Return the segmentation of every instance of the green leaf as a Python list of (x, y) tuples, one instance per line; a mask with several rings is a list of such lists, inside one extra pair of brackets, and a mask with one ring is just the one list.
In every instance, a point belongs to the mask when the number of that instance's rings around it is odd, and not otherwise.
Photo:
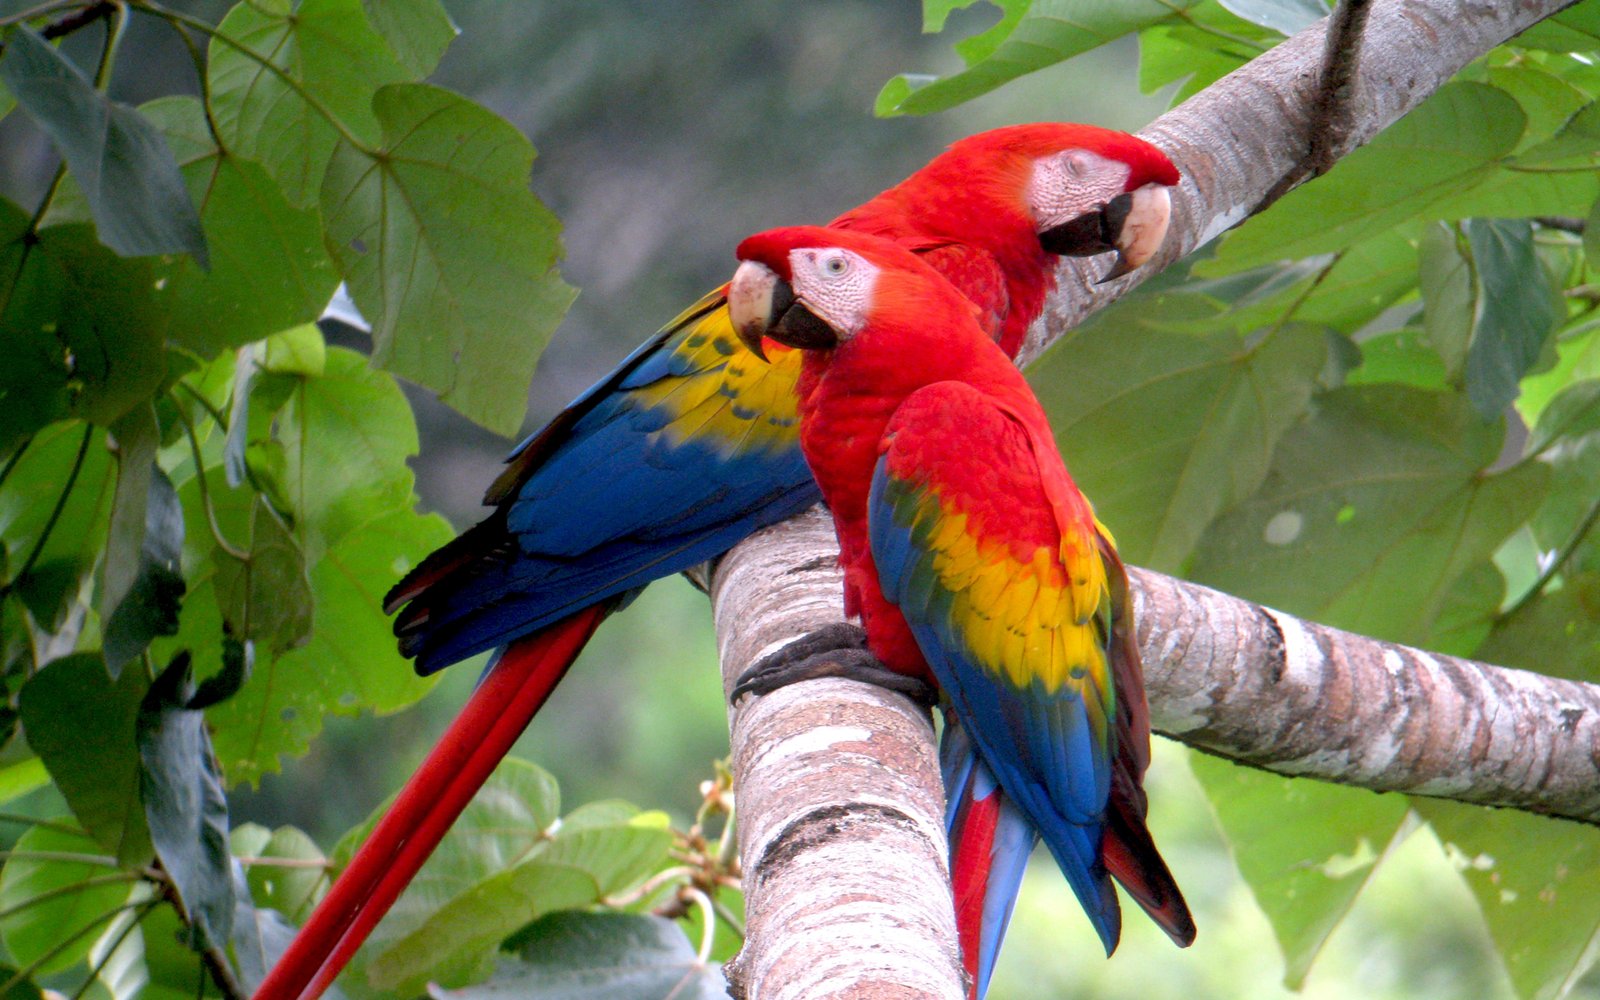
[[(45, 827), (31, 827), (19, 838), (0, 875), (0, 910), (6, 911), (60, 890), (70, 890), (0, 918), (0, 937), (15, 964), (26, 968), (64, 944), (68, 946), (39, 966), (35, 975), (46, 975), (69, 968), (87, 955), (100, 927), (111, 920), (129, 897), (131, 882), (122, 882), (100, 885), (82, 885), (89, 880), (115, 872), (111, 867), (74, 861), (32, 858), (26, 855), (38, 852), (58, 852), (85, 855), (99, 855), (98, 845), (86, 836)], [(86, 930), (75, 942), (67, 944), (68, 938)]]
[(223, 142), (233, 153), (261, 164), (294, 206), (312, 207), (339, 134), (329, 117), (363, 143), (374, 141), (378, 130), (372, 107), (373, 93), (383, 85), (408, 79), (409, 75), (367, 19), (361, 0), (304, 0), (295, 8), (240, 2), (223, 18), (209, 47), (208, 75), (211, 104)]
[[(114, 483), (110, 456), (90, 427), (62, 422), (37, 434), (0, 488), (0, 542), (5, 548), (6, 585), (24, 600), (40, 629), (52, 633), (63, 624), (69, 609), (85, 605), (80, 597), (104, 543)], [(11, 577), (21, 572), (36, 547), (39, 553), (26, 577)], [(75, 481), (68, 478), (74, 465), (80, 467)]]
[(1462, 235), (1456, 227), (1445, 223), (1435, 223), (1426, 227), (1418, 252), (1418, 282), (1425, 305), (1423, 326), (1428, 342), (1444, 363), (1447, 378), (1459, 384), (1465, 369), (1468, 349), (1472, 339), (1477, 301), (1472, 265)]
[(189, 706), (194, 693), (188, 654), (179, 654), (158, 676), (143, 699), (137, 719), (137, 739), (141, 770), (141, 790), (146, 819), (157, 855), (189, 917), (195, 950), (226, 944), (230, 936), (235, 906), (228, 838), (228, 809), (202, 713)]
[(495, 978), (487, 983), (436, 992), (439, 996), (464, 1000), (483, 1000), (506, 995), (538, 997), (544, 1000), (658, 1000), (667, 996), (679, 1000), (727, 1000), (729, 994), (719, 965), (701, 962), (683, 932), (668, 919), (647, 915), (566, 911), (544, 916), (516, 935), (513, 945), (517, 960), (503, 962)]
[(1458, 206), (1451, 202), (1488, 177), (1522, 137), (1526, 117), (1513, 99), (1501, 90), (1476, 82), (1450, 83), (1367, 145), (1350, 154), (1325, 176), (1289, 193), (1266, 211), (1230, 234), (1218, 251), (1218, 264), (1232, 270), (1340, 249), (1411, 218), (1438, 210), (1436, 217), (1452, 217)]
[(1233, 16), (1218, 3), (1202, 2), (1190, 7), (1186, 17), (1158, 22), (1144, 28), (1139, 35), (1139, 86), (1144, 92), (1153, 92), (1174, 83), (1184, 82), (1173, 97), (1175, 103), (1184, 101), (1261, 53), (1277, 38), (1274, 33)]
[(140, 705), (150, 683), (142, 670), (127, 670), (113, 683), (99, 655), (81, 653), (49, 663), (21, 688), (18, 708), (32, 748), (39, 756), (79, 822), (100, 847), (128, 865), (143, 864), (151, 856), (152, 846), (140, 799), (140, 761), (135, 739), (135, 727)]
[(144, 946), (144, 963), (149, 983), (139, 995), (139, 1000), (195, 1000), (198, 984), (208, 980), (200, 955), (186, 944), (186, 931), (172, 906), (159, 906), (147, 914), (141, 922), (140, 931)]
[(1427, 648), (1434, 651), (1465, 657), (1474, 656), (1491, 630), (1492, 625), (1504, 602), (1507, 590), (1506, 578), (1494, 562), (1483, 562), (1463, 573), (1451, 588), (1427, 642)]
[(276, 374), (303, 376), (309, 378), (321, 378), (325, 373), (327, 362), (327, 349), (321, 331), (315, 323), (309, 323), (280, 332), (264, 341), (264, 353), (259, 365), (262, 370)]
[(1391, 333), (1365, 339), (1359, 346), (1361, 364), (1346, 375), (1346, 384), (1396, 383), (1425, 388), (1444, 389), (1449, 385), (1446, 372), (1438, 353), (1416, 329), (1404, 328)]
[(1515, 38), (1516, 46), (1559, 52), (1587, 52), (1600, 50), (1600, 5), (1589, 2), (1579, 4), (1543, 20)]
[(1510, 810), (1497, 810), (1441, 800), (1416, 799), (1414, 806), (1432, 825), (1477, 898), (1492, 937), (1519, 996), (1540, 999), (1564, 996), (1593, 961), (1586, 955), (1600, 930), (1600, 831), (1587, 826)]
[(36, 757), (0, 768), (0, 804), (9, 803), (50, 783), (51, 777), (42, 760)]
[[(560, 799), (556, 778), (536, 764), (514, 757), (504, 758), (453, 825), (374, 934), (376, 946), (403, 937), (423, 924), (443, 903), (504, 870), (506, 866), (530, 854), (551, 835), (559, 815)], [(394, 801), (392, 797), (376, 808), (366, 821), (343, 836), (331, 854), (337, 870), (346, 866)]]
[(22, 25), (7, 35), (0, 76), (25, 112), (50, 136), (89, 202), (101, 241), (124, 257), (171, 253), (191, 253), (204, 267), (207, 261), (205, 236), (171, 154), (159, 132), (137, 110), (112, 102), (34, 30)]
[(631, 823), (563, 831), (524, 860), (450, 900), (416, 930), (383, 949), (368, 966), (368, 977), (376, 987), (411, 992), (431, 980), (451, 987), (478, 979), (491, 968), (500, 942), (530, 919), (557, 910), (593, 904), (642, 880), (659, 866), (672, 842), (671, 831)]
[[(1585, 535), (1563, 565), (1563, 575), (1587, 571), (1600, 574), (1600, 535), (1596, 535), (1593, 519), (1600, 492), (1600, 380), (1579, 381), (1558, 396), (1545, 409), (1529, 443), (1529, 453), (1539, 454), (1553, 471), (1553, 487), (1548, 498), (1531, 521), (1531, 528), (1540, 550), (1552, 559), (1555, 553), (1567, 551), (1580, 531)], [(1549, 672), (1560, 668), (1534, 663), (1533, 668)]]
[(416, 78), (426, 77), (436, 67), (445, 50), (459, 32), (441, 3), (436, 0), (363, 0), (363, 7), (374, 29), (383, 37), (402, 64)]
[(7, 331), (7, 364), (0, 367), (0, 454), (32, 432), (58, 419), (75, 417), (107, 425), (156, 393), (166, 378), (167, 368), (150, 260), (120, 258), (97, 243), (92, 228), (83, 225), (45, 227), (32, 239), (26, 238), (26, 223), (11, 205), (0, 210), (0, 326)]
[[(242, 866), (236, 860), (233, 867), (233, 881), (236, 904), (232, 926), (232, 950), (241, 985), (253, 996), (270, 969), (277, 963), (294, 938), (297, 930), (278, 910), (255, 907), (251, 901), (251, 889), (246, 880)], [(240, 830), (235, 830), (233, 842), (238, 849)], [(329, 991), (336, 999), (340, 996), (336, 987)], [(263, 835), (268, 832), (258, 827)]]
[(1296, 33), (1329, 14), (1329, 8), (1320, 0), (1220, 0), (1223, 7), (1240, 17), (1278, 32), (1286, 36)]
[(231, 636), (257, 642), (273, 653), (280, 653), (304, 644), (312, 632), (312, 595), (304, 554), (293, 534), (267, 503), (256, 501), (246, 561), (218, 547), (213, 554), (216, 570), (214, 588)]
[[(902, 75), (887, 82), (875, 101), (875, 113), (883, 117), (901, 114), (924, 114), (949, 108), (992, 90), (1009, 81), (1100, 46), (1195, 5), (1199, 0), (1118, 0), (1114, 2), (1072, 3), (1065, 0), (998, 0), (1004, 16), (998, 24), (981, 34), (954, 45), (967, 67), (948, 77), (931, 79)], [(929, 21), (942, 26), (943, 16)], [(939, 5), (946, 14), (952, 4)]]
[(183, 513), (175, 491), (165, 473), (151, 462), (152, 473), (148, 477), (148, 499), (145, 505), (143, 535), (137, 555), (136, 576), (104, 625), (104, 649), (107, 668), (115, 675), (122, 667), (143, 652), (154, 637), (175, 635), (178, 631), (180, 607), (186, 585), (179, 572), (183, 542)]
[(277, 437), (283, 442), (286, 462), (284, 489), (297, 518), (297, 531), (312, 558), (372, 517), (374, 512), (407, 508), (412, 501), (414, 476), (406, 462), (420, 447), (410, 407), (393, 377), (370, 368), (361, 354), (337, 348), (327, 351), (320, 377), (297, 379), (287, 405), (277, 420)]
[[(234, 854), (262, 861), (246, 867), (249, 897), (257, 907), (278, 911), (291, 920), (301, 922), (310, 912), (320, 893), (329, 883), (329, 873), (321, 866), (328, 859), (306, 833), (292, 826), (283, 826), (271, 831), (254, 824), (246, 824), (233, 830), (232, 841)], [(271, 861), (291, 861), (292, 865), (275, 865)]]
[[(239, 694), (207, 713), (215, 731), (215, 749), (230, 782), (258, 780), (261, 774), (279, 769), (281, 756), (303, 754), (329, 712), (353, 714), (364, 709), (389, 713), (417, 701), (435, 681), (417, 677), (395, 648), (393, 635), (380, 603), (387, 584), (455, 534), (443, 519), (402, 510), (383, 513), (345, 535), (310, 571), (318, 625), (305, 646), (257, 665), (253, 677)], [(216, 606), (191, 598), (185, 606), (185, 631), (221, 636)], [(189, 605), (197, 605), (191, 621)]]
[[(1417, 289), (1417, 252), (1422, 226), (1403, 225), (1329, 255), (1320, 255), (1286, 263), (1276, 262), (1240, 272), (1213, 258), (1196, 260), (1192, 272), (1204, 280), (1189, 282), (1173, 291), (1213, 294), (1236, 280), (1247, 280), (1249, 276), (1282, 274), (1294, 280), (1281, 287), (1273, 287), (1271, 296), (1242, 298), (1230, 310), (1235, 328), (1244, 329), (1274, 325), (1285, 319), (1324, 325), (1350, 335), (1363, 332), (1370, 322)], [(1209, 319), (1183, 328), (1208, 333), (1212, 327)], [(1217, 295), (1228, 302), (1229, 295)]]
[(558, 222), (526, 188), (534, 151), (525, 138), (503, 119), (455, 94), (425, 85), (393, 85), (380, 90), (373, 104), (384, 133), (383, 151), (377, 158), (342, 142), (329, 165), (321, 196), (329, 249), (346, 278), (354, 301), (373, 326), (375, 363), (433, 389), (457, 411), (506, 435), (518, 429), (525, 411), (527, 386), (538, 354), (575, 294), (560, 278), (555, 266), (560, 251)]
[(1530, 60), (1522, 60), (1506, 65), (1493, 66), (1489, 69), (1487, 82), (1509, 93), (1519, 104), (1528, 118), (1523, 153), (1555, 134), (1590, 101), (1588, 95), (1577, 86)]
[(1426, 640), (1456, 578), (1485, 559), (1535, 510), (1549, 484), (1548, 469), (1526, 462), (1493, 476), (1482, 472), (1499, 454), (1504, 428), (1480, 423), (1460, 396), (1392, 385), (1367, 385), (1337, 390), (1319, 398), (1317, 414), (1282, 437), (1261, 490), (1214, 522), (1201, 542), (1192, 571), (1195, 580), (1299, 615), (1369, 635), (1415, 644)]
[(173, 149), (206, 230), (212, 259), (209, 272), (182, 257), (158, 262), (155, 277), (162, 306), (171, 318), (165, 336), (205, 358), (318, 316), (339, 281), (322, 243), (320, 218), (313, 207), (295, 208), (261, 166), (217, 145), (197, 99), (188, 96), (160, 98), (141, 109), (161, 128)]
[[(1265, 476), (1277, 439), (1304, 414), (1328, 351), (1322, 330), (1293, 325), (1251, 346), (1239, 335), (1227, 330), (1206, 338), (1157, 330), (1140, 330), (1130, 337), (1131, 308), (1118, 317), (1089, 324), (1065, 337), (1031, 374), (1071, 469), (1117, 538), (1126, 559), (1170, 572), (1181, 570), (1209, 522), (1226, 507), (1249, 496)], [(1168, 418), (1152, 423), (1150, 413), (1165, 413)]]
[(1567, 387), (1582, 380), (1600, 378), (1600, 323), (1581, 321), (1558, 335), (1556, 345), (1557, 362), (1550, 370), (1527, 376), (1524, 380), (1516, 405), (1525, 422), (1532, 424), (1542, 421), (1542, 411)]
[(1582, 243), (1585, 260), (1590, 268), (1600, 269), (1600, 199), (1596, 199), (1585, 219)]
[(113, 426), (109, 444), (117, 459), (117, 478), (110, 516), (109, 534), (101, 574), (99, 613), (103, 620), (109, 620), (114, 610), (127, 594), (140, 573), (140, 553), (144, 542), (151, 480), (157, 469), (155, 458), (159, 443), (159, 429), (153, 406), (136, 407)]
[(1486, 639), (1473, 655), (1485, 661), (1593, 683), (1600, 682), (1600, 572), (1568, 573), (1558, 589), (1548, 590), (1510, 617), (1497, 621)]
[(1285, 959), (1285, 986), (1297, 991), (1328, 937), (1349, 910), (1404, 821), (1410, 805), (1402, 795), (1382, 795), (1318, 781), (1286, 778), (1196, 753), (1189, 761), (1229, 842), (1237, 868), (1269, 922)]
[(1574, 158), (1591, 159), (1600, 148), (1600, 102), (1591, 102), (1574, 113), (1552, 137), (1531, 147), (1516, 158), (1519, 165), (1545, 165)]
[(1526, 220), (1468, 219), (1463, 228), (1471, 247), (1478, 294), (1473, 336), (1466, 363), (1466, 388), (1475, 410), (1486, 420), (1502, 412), (1517, 395), (1519, 379), (1533, 366), (1558, 317), (1548, 278), (1535, 252), (1531, 223)]

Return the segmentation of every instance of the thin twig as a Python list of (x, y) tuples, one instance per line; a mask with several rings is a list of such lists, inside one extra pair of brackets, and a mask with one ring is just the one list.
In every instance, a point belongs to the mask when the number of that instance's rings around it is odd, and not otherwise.
[(202, 504), (214, 541), (223, 552), (242, 563), (249, 564), (252, 555), (233, 546), (222, 533), (211, 498), (198, 438), (193, 423), (181, 405), (176, 410), (180, 420), (184, 425), (191, 449), (195, 466), (195, 474)]
[[(0, 18), (0, 28), (7, 27), (33, 19), (55, 11), (80, 6), (78, 2), (61, 2), (54, 0), (54, 2), (43, 3), (31, 8), (8, 15)], [(45, 34), (47, 38), (52, 36)], [(49, 28), (44, 29), (48, 32)]]
[(14, 823), (39, 827), (79, 836), (86, 836), (86, 832), (80, 827), (57, 821), (45, 820), (23, 814), (0, 811), (0, 822)]
[(1581, 545), (1600, 518), (1600, 498), (1597, 498), (1583, 517), (1566, 543), (1540, 574), (1534, 582), (1513, 605), (1496, 618), (1496, 623), (1503, 623), (1521, 612), (1535, 600)]
[(148, 901), (125, 903), (95, 917), (70, 935), (59, 941), (29, 964), (18, 970), (0, 986), (0, 995), (7, 995), (19, 984), (29, 979), (38, 971), (101, 925), (114, 918), (119, 914), (131, 910), (143, 908), (148, 905)]
[(70, 1000), (82, 1000), (93, 983), (97, 980), (104, 969), (129, 935), (136, 929), (145, 917), (159, 904), (160, 900), (149, 900), (143, 904), (143, 908), (128, 922), (106, 950), (104, 960), (86, 976), (82, 985), (73, 994)]
[(96, 72), (94, 83), (96, 90), (104, 91), (108, 88), (110, 77), (115, 59), (127, 22), (127, 11), (119, 5), (105, 4), (109, 9), (106, 38)]
[(1585, 220), (1577, 217), (1557, 216), (1535, 216), (1532, 221), (1543, 227), (1562, 231), (1582, 236), (1585, 230)]
[(120, 5), (106, 0), (101, 0), (83, 9), (67, 15), (43, 28), (40, 33), (47, 41), (60, 38), (120, 11)]
[(0, 920), (48, 901), (100, 886), (142, 880), (143, 876), (137, 872), (120, 871), (115, 873), (90, 878), (43, 892), (0, 910)]

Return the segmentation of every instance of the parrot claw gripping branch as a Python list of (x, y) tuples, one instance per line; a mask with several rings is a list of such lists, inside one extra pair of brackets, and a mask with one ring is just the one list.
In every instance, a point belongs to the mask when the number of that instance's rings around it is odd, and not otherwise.
[[(425, 559), (385, 598), (402, 650), (424, 674), (487, 650), (499, 651), (477, 690), (335, 882), (255, 994), (257, 1000), (315, 1000), (334, 980), (532, 718), (599, 625), (647, 583), (715, 558), (754, 531), (811, 507), (822, 497), (799, 445), (802, 351), (790, 346), (746, 347), (730, 316), (730, 288), (725, 285), (703, 297), (518, 447), (484, 496), (490, 516)], [(960, 140), (908, 179), (833, 220), (827, 230), (885, 239), (942, 275), (971, 311), (970, 321), (1003, 360), (1015, 355), (1054, 284), (1058, 257), (1115, 254), (1112, 274), (1139, 266), (1161, 246), (1177, 171), (1161, 151), (1132, 135), (1087, 125), (1044, 123), (996, 129)], [(1021, 870), (990, 876), (990, 847), (1013, 835), (1013, 809), (988, 771), (976, 764), (950, 778), (952, 831), (971, 885), (957, 894), (1000, 897)], [(1010, 903), (962, 910), (963, 951), (999, 937)]]

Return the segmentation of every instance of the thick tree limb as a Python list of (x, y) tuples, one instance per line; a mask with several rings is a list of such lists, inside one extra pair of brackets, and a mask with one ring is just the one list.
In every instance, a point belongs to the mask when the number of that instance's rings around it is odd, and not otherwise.
[[(1135, 578), (1152, 713), (1165, 731), (1209, 750), (1285, 773), (1499, 804), (1600, 821), (1600, 689), (1408, 650), (1317, 626), (1141, 570)], [(854, 997), (959, 996), (932, 735), (904, 699), (847, 682), (816, 680), (737, 707), (731, 721), (750, 921), (746, 947), (732, 973), (737, 988), (750, 997)], [(1093, 285), (1104, 264), (1068, 262), (1020, 358), (1029, 361), (1055, 338), (1156, 271), (1241, 221), (1282, 178), (1302, 173), (1328, 42), (1320, 23), (1294, 37), (1157, 120), (1141, 134), (1166, 150), (1184, 174), (1166, 246), (1154, 264), (1110, 285)], [(1518, 32), (1570, 5), (1570, 0), (1525, 0), (1516, 4), (1444, 0), (1372, 3), (1353, 70), (1340, 93), (1341, 129), (1324, 137), (1327, 157), (1341, 157), (1410, 110), (1469, 62)], [(756, 658), (843, 614), (831, 525), (816, 511), (742, 543), (717, 566), (711, 590), (727, 684)]]
[(1310, 776), (1380, 791), (1396, 791), (1527, 810), (1600, 824), (1600, 687), (1413, 649), (1337, 630), (1150, 571), (1134, 569), (1133, 576), (1138, 627), (1155, 727), (1165, 734), (1207, 751), (1284, 774)]

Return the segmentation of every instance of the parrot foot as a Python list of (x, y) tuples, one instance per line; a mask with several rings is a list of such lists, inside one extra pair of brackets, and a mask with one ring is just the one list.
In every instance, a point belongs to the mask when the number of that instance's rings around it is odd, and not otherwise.
[(790, 643), (754, 664), (740, 676), (730, 696), (731, 703), (748, 694), (764, 695), (799, 681), (829, 677), (838, 677), (860, 681), (900, 693), (923, 707), (931, 708), (939, 702), (936, 689), (920, 679), (895, 672), (886, 667), (867, 649), (865, 631), (858, 626), (838, 623), (814, 631)]

